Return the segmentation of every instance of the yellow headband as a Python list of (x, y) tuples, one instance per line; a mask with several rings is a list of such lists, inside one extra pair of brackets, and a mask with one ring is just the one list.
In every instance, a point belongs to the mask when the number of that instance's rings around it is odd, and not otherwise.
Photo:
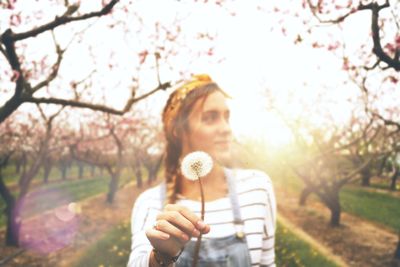
[(198, 75), (193, 75), (191, 79), (175, 90), (175, 92), (163, 113), (163, 118), (164, 129), (166, 133), (170, 132), (172, 125), (172, 123), (181, 107), (183, 101), (190, 92), (199, 87), (203, 85), (208, 84), (213, 82), (209, 75), (205, 74), (200, 74)]

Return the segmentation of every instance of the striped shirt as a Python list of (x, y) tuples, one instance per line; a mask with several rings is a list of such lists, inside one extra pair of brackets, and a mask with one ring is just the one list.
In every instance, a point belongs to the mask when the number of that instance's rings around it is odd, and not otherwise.
[[(236, 182), (236, 187), (242, 220), (244, 221), (244, 230), (251, 258), (252, 266), (275, 266), (274, 238), (276, 226), (276, 203), (272, 183), (269, 177), (261, 171), (255, 170), (234, 169), (233, 172)], [(132, 239), (131, 253), (129, 258), (128, 267), (138, 266), (142, 267), (149, 266), (149, 257), (152, 247), (145, 234), (145, 230), (152, 226), (156, 219), (156, 217), (161, 210), (161, 203), (160, 184), (142, 193), (137, 199), (133, 208), (131, 221)], [(210, 233), (203, 235), (203, 238), (211, 238), (222, 237), (234, 234), (235, 230), (233, 223), (233, 214), (230, 200), (227, 196), (216, 200), (205, 203), (205, 213), (204, 222), (210, 225)], [(186, 206), (200, 217), (201, 204), (197, 201), (187, 199), (179, 198), (177, 203)]]

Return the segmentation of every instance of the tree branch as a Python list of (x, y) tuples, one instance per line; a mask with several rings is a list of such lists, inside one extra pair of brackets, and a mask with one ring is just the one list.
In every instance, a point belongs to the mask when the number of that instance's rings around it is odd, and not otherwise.
[(368, 167), (374, 157), (370, 157), (370, 158), (363, 163), (363, 164), (341, 179), (340, 180), (338, 184), (341, 187), (346, 184), (350, 182), (351, 179), (355, 177), (355, 175), (356, 175), (365, 168)]
[(323, 19), (319, 16), (318, 11), (317, 12), (318, 7), (312, 4), (311, 1), (312, 0), (307, 0), (307, 2), (313, 15), (320, 23), (325, 24), (336, 24), (342, 22), (349, 16), (355, 12), (352, 8), (349, 12), (348, 12), (345, 14), (334, 19), (331, 19), (327, 20)]
[(382, 5), (377, 4), (379, 3), (373, 2), (366, 5), (360, 4), (358, 10), (371, 10), (372, 14), (371, 25), (372, 36), (373, 42), (373, 53), (377, 56), (379, 60), (385, 62), (390, 67), (396, 70), (396, 71), (400, 71), (400, 61), (396, 57), (392, 58), (386, 53), (383, 50), (380, 40), (379, 17), (379, 12), (383, 9), (389, 7), (390, 5), (388, 0)]
[(108, 168), (109, 167), (109, 163), (106, 161), (95, 160), (87, 157), (82, 157), (77, 154), (76, 148), (76, 144), (74, 145), (72, 145), (69, 147), (71, 155), (73, 159), (78, 160), (91, 165), (95, 165), (95, 166)]
[(381, 115), (378, 113), (371, 111), (370, 111), (372, 115), (378, 118), (383, 121), (384, 124), (387, 125), (391, 125), (396, 127), (398, 132), (399, 130), (400, 132), (400, 122), (397, 122), (393, 120), (387, 119), (386, 119)]
[(118, 110), (113, 108), (102, 105), (94, 104), (83, 102), (72, 100), (63, 99), (55, 98), (37, 98), (30, 96), (24, 96), (21, 98), (22, 102), (37, 103), (55, 104), (74, 107), (92, 109), (90, 110), (100, 111), (112, 114), (118, 115), (122, 115), (130, 110), (133, 104), (155, 93), (160, 90), (165, 90), (171, 86), (170, 81), (165, 83), (161, 84), (156, 88), (151, 91), (140, 96), (136, 98), (129, 99), (126, 105), (122, 110)]
[(46, 80), (42, 81), (32, 88), (32, 93), (33, 93), (42, 88), (49, 85), (50, 82), (54, 80), (57, 76), (60, 66), (65, 50), (61, 50), (60, 46), (55, 42), (56, 49), (57, 55), (57, 60), (54, 64), (52, 68), (52, 70)]
[[(392, 68), (396, 70), (396, 71), (400, 71), (400, 60), (396, 54), (393, 58), (383, 50), (381, 43), (380, 37), (379, 20), (379, 13), (382, 9), (390, 7), (389, 0), (387, 0), (382, 4), (377, 3), (376, 1), (372, 1), (367, 4), (363, 4), (361, 0), (357, 8), (353, 8), (345, 14), (336, 18), (332, 19), (324, 19), (320, 17), (319, 6), (320, 0), (317, 5), (314, 5), (311, 0), (307, 0), (308, 5), (314, 17), (322, 24), (337, 24), (344, 21), (346, 18), (357, 11), (370, 10), (372, 11), (371, 27), (373, 43), (373, 53), (378, 57), (378, 63), (381, 61), (386, 63), (389, 66), (386, 68)], [(374, 68), (378, 65), (376, 64), (371, 68)], [(369, 66), (365, 68), (370, 69)], [(397, 20), (396, 23), (398, 25)]]
[(12, 69), (16, 74), (17, 75), (15, 92), (14, 97), (18, 98), (22, 93), (23, 91), (23, 85), (25, 80), (21, 69), (21, 65), (17, 56), (15, 48), (15, 42), (12, 38), (13, 32), (9, 29), (2, 34), (1, 38), (1, 42), (4, 44), (5, 48), (6, 57)]
[(11, 37), (14, 42), (32, 37), (36, 36), (40, 34), (49, 30), (52, 30), (59, 26), (75, 21), (85, 20), (90, 18), (102, 16), (108, 14), (119, 0), (112, 0), (99, 11), (85, 14), (75, 17), (69, 17), (67, 13), (60, 17), (56, 17), (52, 22), (48, 23), (29, 31), (21, 33), (12, 34)]
[(0, 43), (0, 52), (4, 55), (8, 62), (9, 60), (5, 49)]

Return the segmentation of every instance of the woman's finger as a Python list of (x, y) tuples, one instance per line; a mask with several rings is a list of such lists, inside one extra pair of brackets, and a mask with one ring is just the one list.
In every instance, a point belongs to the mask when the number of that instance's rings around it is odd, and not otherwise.
[(198, 237), (200, 234), (199, 229), (198, 231), (194, 224), (178, 211), (176, 210), (172, 210), (170, 211), (166, 211), (162, 213), (157, 216), (157, 220), (165, 220), (171, 223), (178, 228), (185, 232), (187, 235), (192, 236)]
[(159, 231), (161, 231), (180, 240), (185, 243), (190, 239), (189, 235), (184, 232), (165, 219), (160, 219), (162, 220), (157, 220), (157, 222), (154, 228)]
[(165, 210), (168, 211), (177, 211), (180, 213), (192, 223), (200, 232), (204, 232), (206, 230), (207, 226), (198, 216), (187, 208), (183, 206), (175, 204), (168, 204), (165, 206)]
[(170, 237), (170, 235), (169, 234), (162, 231), (158, 230), (154, 228), (148, 228), (150, 229), (146, 230), (146, 235), (148, 238), (164, 240), (168, 240)]

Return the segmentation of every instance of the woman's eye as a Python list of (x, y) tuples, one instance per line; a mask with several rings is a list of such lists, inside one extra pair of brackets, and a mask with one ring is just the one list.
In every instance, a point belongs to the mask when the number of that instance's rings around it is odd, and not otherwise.
[(208, 123), (210, 123), (216, 120), (217, 118), (217, 114), (211, 113), (207, 113), (209, 114), (205, 114), (202, 118), (202, 121)]

